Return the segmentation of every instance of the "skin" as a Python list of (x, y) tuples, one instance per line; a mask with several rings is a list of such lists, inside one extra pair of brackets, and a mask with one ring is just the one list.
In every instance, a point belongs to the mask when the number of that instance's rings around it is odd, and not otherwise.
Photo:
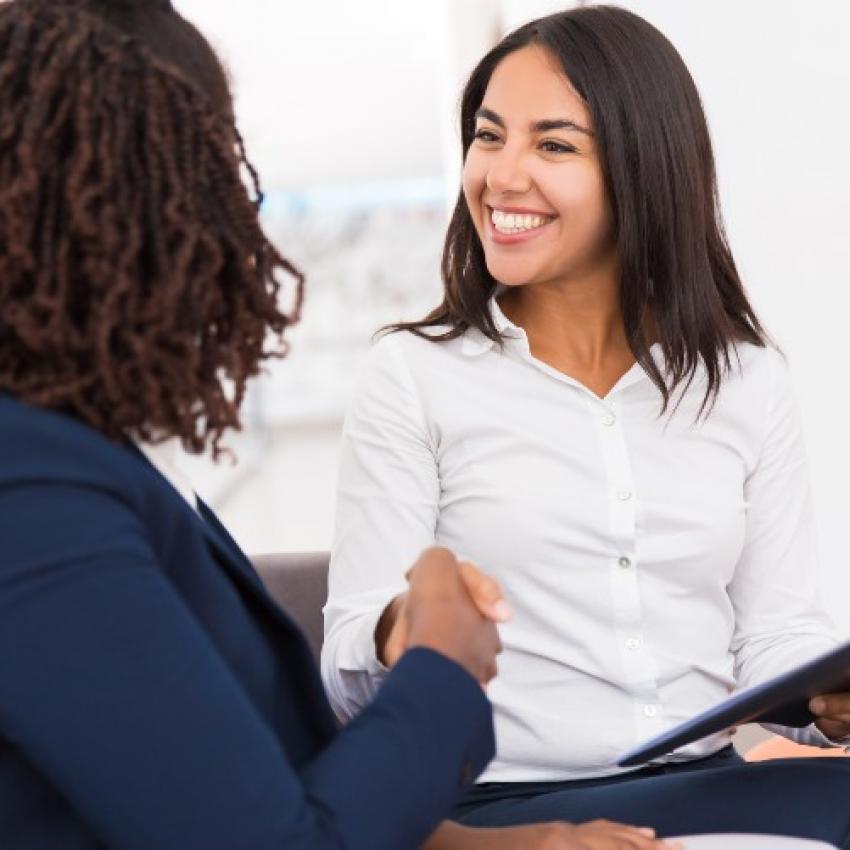
[[(602, 398), (635, 362), (625, 335), (618, 293), (620, 271), (612, 212), (607, 196), (589, 109), (547, 51), (532, 45), (512, 53), (502, 61), (493, 74), (476, 121), (475, 137), (466, 157), (462, 190), (484, 250), (487, 266), (495, 278), (510, 288), (499, 302), (507, 317), (526, 331), (533, 356), (576, 379)], [(523, 242), (505, 244), (491, 223), (492, 210), (531, 210), (548, 215), (548, 222)], [(539, 128), (539, 122), (566, 121), (565, 127)]]
[(816, 717), (815, 725), (828, 737), (833, 740), (840, 741), (850, 736), (850, 689), (846, 692), (827, 694), (814, 698), (810, 704), (810, 710)]

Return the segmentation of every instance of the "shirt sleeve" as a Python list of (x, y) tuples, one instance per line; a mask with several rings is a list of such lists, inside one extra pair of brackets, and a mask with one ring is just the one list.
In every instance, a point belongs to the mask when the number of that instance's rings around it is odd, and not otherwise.
[(23, 755), (109, 848), (125, 850), (389, 850), (420, 845), (492, 754), (492, 719), (479, 685), (457, 665), (430, 650), (415, 650), (404, 655), (372, 705), (300, 772), (289, 764), (280, 738), (262, 717), (160, 565), (138, 516), (121, 499), (94, 487), (37, 482), (0, 487), (0, 537), (3, 541), (0, 585), (0, 738)]
[(367, 358), (344, 423), (338, 484), (335, 525), (329, 576), (329, 596), (325, 611), (325, 636), (322, 654), (322, 676), (333, 708), (342, 719), (353, 717), (371, 700), (388, 671), (377, 661), (374, 634), (377, 623), (388, 602), (406, 589), (405, 573), (424, 549), (434, 544), (440, 489), (437, 464), (423, 406), (395, 334), (378, 341)]
[[(760, 455), (744, 486), (747, 509), (746, 535), (742, 553), (728, 590), (735, 614), (735, 629), (732, 642), (738, 688), (762, 683), (834, 647), (837, 635), (819, 598), (816, 531), (801, 421), (787, 365), (780, 354), (769, 350), (770, 367), (764, 430)], [(813, 725), (804, 729), (769, 727), (800, 744), (830, 745)]]

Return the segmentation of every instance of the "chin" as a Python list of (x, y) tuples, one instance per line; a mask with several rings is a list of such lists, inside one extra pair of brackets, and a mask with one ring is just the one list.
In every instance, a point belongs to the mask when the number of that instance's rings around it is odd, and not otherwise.
[(513, 287), (525, 285), (533, 281), (535, 277), (534, 272), (526, 266), (512, 264), (498, 263), (488, 264), (487, 265), (488, 270), (494, 279), (499, 283), (508, 287)]

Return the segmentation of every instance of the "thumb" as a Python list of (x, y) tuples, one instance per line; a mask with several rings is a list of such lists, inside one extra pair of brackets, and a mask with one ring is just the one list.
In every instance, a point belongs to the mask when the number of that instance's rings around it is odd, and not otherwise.
[(495, 622), (504, 622), (509, 620), (513, 614), (505, 598), (498, 582), (469, 562), (459, 562), (458, 569), (462, 580), (471, 598), (482, 615)]

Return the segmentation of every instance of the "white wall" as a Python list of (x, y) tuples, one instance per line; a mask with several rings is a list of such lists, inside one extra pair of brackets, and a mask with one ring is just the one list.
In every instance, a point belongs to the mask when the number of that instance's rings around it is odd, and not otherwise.
[(311, 3), (288, 0), (175, 0), (175, 7), (202, 29), (230, 66), (240, 125), (267, 185), (295, 188), (322, 183), (343, 183), (441, 173), (440, 137), (433, 131), (441, 122), (439, 73), (433, 58), (444, 50), (443, 5), (439, 2), (420, 3), (409, 0), (317, 0)]
[[(822, 537), (826, 599), (845, 632), (850, 632), (850, 520), (850, 406), (844, 346), (850, 302), (850, 128), (850, 5), (842, 0), (774, 0), (770, 3), (718, 0), (637, 0), (624, 4), (659, 26), (681, 51), (701, 90), (714, 135), (723, 204), (733, 249), (754, 302), (791, 361), (806, 424), (817, 513)], [(352, 180), (443, 173), (450, 187), (457, 178), (454, 120), (458, 82), (500, 19), (503, 27), (566, 5), (545, 0), (447, 0), (426, 4), (408, 0), (296, 3), (243, 0), (236, 19), (231, 3), (179, 0), (179, 7), (214, 34), (233, 65), (242, 120), (267, 183), (298, 186), (317, 180)], [(329, 543), (337, 426), (328, 422), (322, 428), (275, 432), (260, 464), (237, 489), (229, 488), (236, 475), (195, 463), (195, 474), (217, 495), (233, 490), (222, 512), (248, 550), (323, 548)]]

